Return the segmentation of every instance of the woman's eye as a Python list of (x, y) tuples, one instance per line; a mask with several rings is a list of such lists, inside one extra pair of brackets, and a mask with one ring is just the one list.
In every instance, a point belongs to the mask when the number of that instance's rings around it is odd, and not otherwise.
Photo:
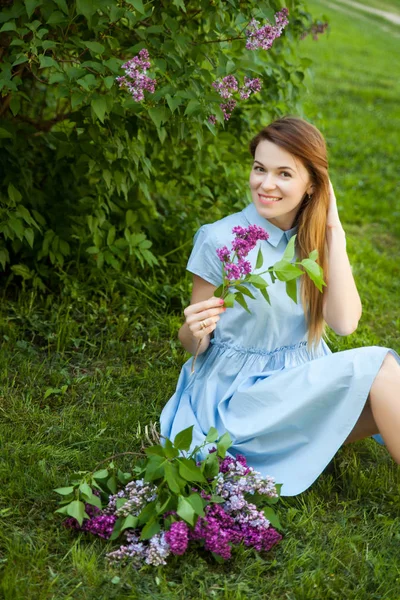
[(259, 166), (255, 166), (254, 168), (257, 172), (258, 170), (262, 172), (263, 171), (265, 170), (263, 168)]
[(285, 176), (286, 177), (291, 177), (291, 174), (288, 172), (282, 172), (281, 174)]

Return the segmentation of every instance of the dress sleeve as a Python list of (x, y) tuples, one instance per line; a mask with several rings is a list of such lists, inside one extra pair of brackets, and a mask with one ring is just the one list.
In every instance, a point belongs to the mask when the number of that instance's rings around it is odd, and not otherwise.
[(187, 266), (187, 270), (192, 273), (199, 276), (206, 281), (217, 287), (222, 283), (222, 265), (216, 253), (216, 249), (219, 247), (215, 236), (211, 233), (209, 225), (203, 225), (197, 232), (194, 237), (194, 244)]

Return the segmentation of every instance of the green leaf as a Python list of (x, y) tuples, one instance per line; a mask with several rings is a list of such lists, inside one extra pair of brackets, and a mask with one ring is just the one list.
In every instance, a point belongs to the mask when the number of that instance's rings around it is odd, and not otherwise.
[(286, 281), (286, 292), (289, 297), (297, 304), (297, 280), (295, 279), (291, 279), (293, 280)]
[(268, 286), (268, 284), (262, 276), (257, 274), (250, 274), (246, 280), (246, 282), (251, 283), (255, 287), (259, 289), (260, 289), (264, 288)]
[(86, 482), (82, 482), (79, 486), (79, 491), (83, 494), (89, 498), (92, 496), (92, 490), (90, 486)]
[(69, 486), (67, 487), (57, 488), (53, 490), (57, 493), (64, 496), (67, 495), (71, 494), (74, 490), (74, 488), (73, 486)]
[(42, 55), (39, 56), (40, 69), (45, 68), (55, 67), (58, 68), (58, 63), (52, 58), (48, 56)]
[(17, 29), (15, 22), (16, 21), (5, 22), (4, 24), (0, 29), (0, 33), (10, 31), (16, 31)]
[(100, 509), (102, 509), (102, 505), (101, 501), (99, 497), (93, 493), (92, 492), (91, 496), (84, 500), (89, 504), (92, 505)]
[(191, 503), (184, 497), (180, 495), (178, 498), (178, 502), (177, 513), (181, 518), (193, 526), (194, 524), (195, 511)]
[(105, 49), (105, 46), (95, 41), (92, 42), (88, 41), (82, 41), (83, 45), (87, 47), (89, 50), (95, 54), (100, 54), (104, 53)]
[(116, 233), (116, 229), (115, 226), (113, 226), (109, 229), (107, 237), (107, 245), (110, 246), (114, 243)]
[(165, 119), (165, 108), (163, 107), (155, 107), (150, 109), (149, 108), (148, 113), (153, 122), (157, 128), (158, 129), (160, 128)]
[(81, 527), (85, 516), (85, 506), (83, 502), (81, 501), (76, 500), (71, 502), (71, 503), (67, 505), (67, 514), (77, 520)]
[(204, 503), (201, 497), (198, 493), (194, 493), (187, 497), (187, 501), (191, 504), (196, 514), (203, 517), (205, 516), (204, 509)]
[(54, 1), (59, 8), (67, 15), (69, 14), (68, 7), (66, 1), (67, 0), (54, 0)]
[(261, 249), (262, 248), (259, 248), (256, 263), (256, 268), (258, 269), (262, 267), (263, 263), (263, 255)]
[(138, 517), (132, 515), (128, 515), (124, 520), (122, 525), (120, 531), (122, 531), (126, 529), (131, 528), (133, 529), (137, 527), (139, 521)]
[(101, 96), (97, 98), (96, 98), (91, 101), (91, 105), (96, 115), (101, 122), (104, 123), (104, 119), (107, 108), (107, 105), (105, 97)]
[(93, 478), (98, 480), (99, 479), (101, 480), (109, 477), (109, 471), (106, 469), (102, 469), (97, 471), (93, 474)]
[(224, 299), (224, 306), (228, 308), (232, 308), (234, 306), (235, 294), (233, 293), (228, 293)]
[(317, 249), (316, 249), (311, 252), (310, 253), (308, 258), (311, 260), (316, 261), (318, 258), (319, 254)]
[(213, 478), (217, 475), (219, 471), (219, 467), (218, 456), (216, 452), (213, 452), (208, 455), (202, 465), (203, 471), (204, 476), (208, 479), (209, 478)]
[(188, 451), (192, 442), (194, 425), (191, 426), (178, 433), (175, 437), (174, 442), (174, 446), (180, 450)]
[(11, 133), (5, 129), (4, 128), (0, 128), (0, 139), (9, 138), (11, 138), (12, 140), (13, 137), (12, 133)]
[(179, 494), (181, 490), (181, 487), (178, 482), (176, 477), (178, 472), (176, 465), (172, 465), (171, 463), (167, 462), (165, 465), (165, 479), (171, 491), (177, 494)]
[(248, 288), (243, 285), (236, 284), (235, 287), (236, 290), (245, 295), (251, 298), (251, 299), (255, 299), (255, 297)]
[(228, 448), (232, 446), (232, 440), (229, 433), (225, 432), (218, 442), (217, 445), (217, 453), (221, 458), (225, 458), (226, 452)]
[(76, 0), (76, 11), (78, 15), (81, 14), (89, 21), (95, 13), (97, 9), (97, 0)]
[(295, 255), (295, 243), (297, 235), (293, 235), (290, 239), (288, 243), (284, 253), (282, 257), (282, 260), (290, 262), (291, 261), (292, 261)]
[(278, 516), (273, 509), (269, 506), (263, 508), (263, 512), (265, 516), (268, 520), (270, 522), (271, 526), (277, 529), (282, 530), (282, 526), (281, 524)]
[(323, 279), (323, 271), (321, 267), (317, 263), (313, 261), (308, 258), (301, 260), (301, 264), (304, 268), (310, 278), (314, 283), (321, 293), (323, 285), (326, 285)]
[(251, 313), (251, 311), (250, 311), (242, 293), (238, 292), (240, 293), (235, 294), (235, 299), (250, 315)]
[(216, 288), (213, 295), (216, 297), (221, 297), (224, 289), (223, 285), (221, 284), (220, 286)]
[(183, 103), (183, 99), (176, 96), (172, 97), (168, 93), (165, 97), (167, 101), (169, 107), (172, 113)]
[(87, 247), (86, 252), (89, 254), (97, 254), (101, 251), (95, 246), (93, 246), (88, 248)]
[(145, 10), (144, 8), (143, 1), (141, 0), (126, 0), (127, 3), (132, 5), (139, 13), (144, 14), (145, 14)]
[(179, 449), (175, 448), (171, 441), (167, 438), (166, 437), (164, 449), (164, 454), (167, 458), (171, 459), (175, 458), (180, 455), (179, 454)]
[(152, 481), (164, 475), (164, 466), (167, 462), (164, 458), (160, 456), (154, 455), (149, 460), (146, 468), (145, 477), (144, 476), (145, 481)]
[(32, 229), (33, 228), (28, 228), (24, 230), (24, 236), (25, 238), (28, 242), (31, 248), (33, 248), (34, 238), (34, 233)]
[(205, 441), (211, 443), (217, 440), (219, 436), (218, 430), (214, 427), (211, 427), (209, 430), (205, 439)]
[(139, 539), (140, 541), (149, 539), (153, 537), (155, 535), (161, 530), (161, 526), (159, 522), (154, 520), (151, 520), (146, 524), (142, 530), (141, 535)]
[(163, 447), (159, 445), (156, 445), (152, 446), (145, 448), (144, 452), (149, 456), (154, 455), (162, 456), (163, 457), (165, 456), (165, 452)]
[(173, 0), (173, 3), (176, 7), (181, 8), (186, 14), (186, 8), (184, 2), (184, 0)]
[(190, 116), (191, 115), (197, 112), (197, 113), (200, 112), (201, 108), (201, 103), (196, 100), (190, 100), (186, 108), (184, 115)]
[[(281, 281), (288, 281), (292, 279), (295, 279), (300, 276), (303, 275), (303, 271), (293, 264), (283, 260), (279, 260), (273, 267), (276, 277)], [(309, 260), (308, 258), (304, 260)]]
[(112, 475), (107, 481), (107, 486), (109, 490), (110, 490), (112, 494), (116, 494), (117, 492), (117, 481), (115, 475)]
[(188, 481), (193, 482), (197, 481), (200, 482), (204, 482), (206, 481), (199, 467), (197, 467), (193, 459), (180, 458), (176, 460), (178, 460), (179, 466), (179, 473), (181, 477)]
[(28, 17), (30, 19), (32, 15), (36, 8), (43, 4), (43, 0), (25, 0), (24, 2)]
[(271, 303), (269, 295), (267, 291), (266, 287), (264, 288), (260, 288), (260, 291), (265, 300), (271, 305)]
[(22, 198), (22, 196), (20, 192), (10, 183), (8, 186), (8, 195), (11, 201), (16, 204), (20, 202)]

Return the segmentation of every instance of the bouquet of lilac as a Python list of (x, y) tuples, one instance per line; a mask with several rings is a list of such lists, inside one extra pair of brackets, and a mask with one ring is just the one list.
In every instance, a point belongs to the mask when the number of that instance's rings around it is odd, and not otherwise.
[[(262, 276), (269, 272), (272, 284), (277, 279), (286, 283), (286, 293), (297, 303), (297, 289), (296, 280), (305, 273), (310, 277), (320, 291), (326, 285), (323, 279), (323, 270), (317, 263), (318, 253), (317, 249), (310, 253), (309, 257), (298, 262), (292, 262), (295, 255), (295, 245), (296, 235), (292, 236), (281, 259), (269, 268), (261, 272), (255, 273), (250, 262), (246, 258), (260, 240), (268, 240), (269, 234), (262, 228), (252, 224), (246, 228), (238, 226), (231, 229), (235, 236), (230, 250), (225, 246), (216, 250), (218, 256), (222, 264), (222, 283), (216, 290), (214, 295), (225, 300), (224, 305), (231, 308), (236, 300), (246, 311), (250, 312), (244, 296), (255, 299), (254, 295), (245, 284), (250, 284), (259, 290), (266, 300), (270, 303), (269, 296), (267, 290), (268, 284)], [(256, 259), (255, 270), (263, 267), (263, 254), (260, 246)]]
[[(278, 500), (280, 487), (271, 477), (265, 477), (247, 465), (244, 455), (226, 456), (226, 450), (233, 443), (227, 433), (220, 437), (216, 429), (211, 428), (202, 445), (197, 447), (188, 455), (192, 440), (192, 426), (177, 434), (173, 443), (165, 437), (165, 446), (158, 444), (145, 449), (147, 459), (138, 463), (133, 469), (135, 475), (117, 470), (113, 462), (105, 469), (88, 473), (79, 472), (80, 478), (74, 480), (71, 486), (54, 490), (62, 496), (61, 507), (56, 512), (66, 515), (65, 526), (97, 536), (105, 540), (118, 541), (118, 547), (107, 554), (108, 561), (113, 564), (131, 564), (138, 568), (144, 564), (164, 566), (169, 555), (184, 555), (191, 548), (202, 547), (220, 561), (230, 559), (233, 547), (242, 544), (259, 552), (268, 551), (283, 538), (274, 527), (281, 528), (279, 520), (272, 507)], [(204, 460), (196, 461), (195, 457), (205, 447), (215, 443)]]

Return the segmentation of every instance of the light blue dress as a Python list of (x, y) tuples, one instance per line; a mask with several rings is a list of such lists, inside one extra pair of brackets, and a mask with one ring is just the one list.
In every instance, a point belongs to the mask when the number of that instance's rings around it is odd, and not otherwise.
[[(307, 328), (299, 292), (297, 305), (287, 296), (284, 282), (277, 281), (268, 288), (271, 301), (270, 307), (257, 289), (250, 287), (256, 299), (247, 298), (251, 315), (237, 304), (222, 314), (208, 349), (196, 359), (195, 373), (191, 375), (192, 357), (183, 365), (175, 393), (165, 406), (160, 417), (161, 434), (173, 440), (178, 431), (194, 425), (193, 447), (202, 443), (210, 427), (216, 427), (220, 434), (228, 431), (233, 441), (228, 454), (244, 454), (250, 466), (283, 484), (282, 495), (293, 496), (306, 490), (323, 470), (351, 432), (365, 404), (372, 384), (387, 353), (391, 352), (400, 363), (399, 355), (391, 349), (373, 346), (332, 353), (324, 341), (311, 351), (307, 347)], [(258, 248), (261, 244), (266, 269), (281, 258), (289, 240), (296, 230), (283, 231), (259, 215), (252, 203), (242, 211), (200, 228), (186, 269), (216, 286), (221, 284), (221, 264), (216, 254), (216, 247), (230, 246), (233, 239), (232, 227), (258, 224), (269, 232), (269, 241), (260, 241), (248, 257), (254, 269)]]

